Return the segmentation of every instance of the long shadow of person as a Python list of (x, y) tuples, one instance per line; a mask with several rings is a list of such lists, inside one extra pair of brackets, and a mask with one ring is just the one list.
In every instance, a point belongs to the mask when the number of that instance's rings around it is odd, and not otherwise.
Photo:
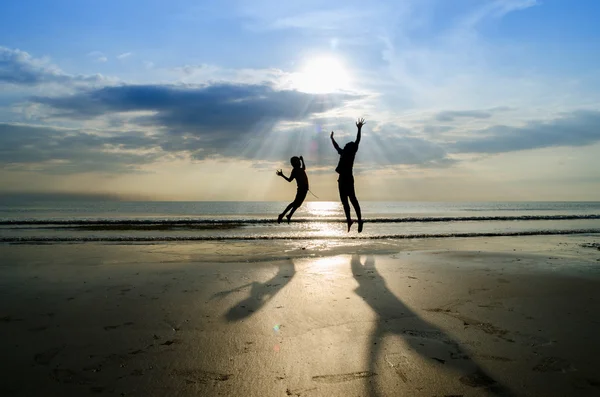
[[(496, 381), (473, 361), (460, 345), (442, 330), (436, 326), (422, 319), (391, 292), (382, 276), (377, 271), (373, 256), (368, 256), (363, 266), (358, 255), (353, 255), (351, 262), (352, 273), (359, 285), (355, 291), (372, 309), (377, 316), (375, 328), (370, 337), (369, 344), (369, 370), (370, 374), (376, 374), (377, 363), (383, 359), (405, 383), (409, 381), (406, 372), (408, 361), (408, 357), (413, 351), (434, 364), (448, 366), (461, 375), (460, 382), (465, 385), (482, 389), (493, 395), (512, 396), (512, 392)], [(401, 336), (407, 344), (410, 351), (403, 353), (391, 353), (380, 357), (384, 338), (391, 335)], [(368, 386), (371, 397), (378, 395), (376, 382), (369, 382)]]
[(264, 282), (253, 282), (234, 288), (230, 290), (222, 291), (213, 295), (210, 299), (222, 298), (232, 293), (243, 290), (245, 288), (250, 287), (250, 292), (248, 297), (230, 308), (225, 316), (228, 322), (233, 322), (243, 320), (259, 310), (269, 301), (282, 289), (289, 283), (295, 274), (295, 267), (293, 261), (290, 260), (279, 265), (277, 273), (270, 279)]

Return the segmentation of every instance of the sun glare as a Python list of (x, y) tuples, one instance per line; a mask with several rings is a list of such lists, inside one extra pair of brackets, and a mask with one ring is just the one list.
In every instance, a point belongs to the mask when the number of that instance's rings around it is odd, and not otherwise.
[(349, 75), (344, 65), (337, 58), (328, 56), (311, 58), (307, 60), (300, 72), (295, 75), (294, 82), (295, 88), (303, 92), (316, 93), (328, 93), (342, 90), (346, 90), (350, 88), (351, 80)]
[(342, 211), (340, 202), (316, 201), (307, 201), (305, 207), (307, 211), (311, 217), (325, 218), (326, 217), (333, 217), (340, 214)]

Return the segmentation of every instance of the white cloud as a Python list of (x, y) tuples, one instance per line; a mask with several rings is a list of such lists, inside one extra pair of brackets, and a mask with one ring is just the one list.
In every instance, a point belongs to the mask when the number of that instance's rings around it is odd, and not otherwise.
[(460, 26), (463, 28), (473, 28), (488, 19), (495, 18), (500, 18), (512, 12), (526, 9), (541, 4), (536, 0), (493, 0), (495, 1), (482, 2), (480, 6), (469, 13), (463, 18), (461, 20)]
[(133, 54), (130, 52), (126, 52), (121, 54), (116, 57), (117, 59), (122, 60), (131, 56)]
[(98, 51), (93, 51), (87, 54), (87, 55), (93, 59), (97, 62), (103, 63), (108, 61), (108, 59), (102, 52)]
[(80, 85), (93, 85), (100, 84), (105, 85), (115, 81), (113, 79), (108, 79), (100, 74), (94, 75), (74, 75), (66, 73), (47, 59), (41, 58), (35, 58), (28, 53), (17, 49), (11, 49), (4, 47), (0, 47), (0, 84), (4, 83), (16, 86), (27, 86), (32, 87), (47, 84), (52, 84), (69, 87)]

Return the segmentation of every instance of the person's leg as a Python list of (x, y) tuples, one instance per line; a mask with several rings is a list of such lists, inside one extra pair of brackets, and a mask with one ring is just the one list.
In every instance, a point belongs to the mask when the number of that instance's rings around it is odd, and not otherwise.
[(343, 180), (340, 179), (338, 182), (339, 193), (341, 202), (343, 206), (347, 222), (348, 227), (348, 231), (349, 233), (352, 223), (353, 223), (351, 219), (350, 208), (348, 200), (347, 187)]
[(360, 205), (356, 197), (356, 195), (351, 195), (349, 198), (351, 203), (354, 208), (357, 215), (358, 221), (358, 233), (362, 232), (363, 226), (363, 221), (362, 221)]
[(289, 205), (292, 205), (291, 211), (286, 217), (289, 223), (291, 218), (296, 210), (301, 206), (307, 194), (307, 191), (298, 191), (294, 201)]
[(291, 210), (289, 214), (286, 217), (288, 221), (288, 223), (289, 223), (294, 213), (297, 209), (298, 207), (295, 205), (294, 205)]
[(294, 202), (291, 202), (286, 208), (278, 217), (278, 223), (281, 223), (282, 220), (285, 215), (289, 210), (293, 208), (294, 204)]
[(363, 227), (363, 223), (361, 214), (361, 210), (360, 205), (356, 196), (353, 178), (352, 180), (352, 184), (348, 187), (349, 199), (350, 201), (355, 210), (358, 220), (358, 233), (362, 232)]

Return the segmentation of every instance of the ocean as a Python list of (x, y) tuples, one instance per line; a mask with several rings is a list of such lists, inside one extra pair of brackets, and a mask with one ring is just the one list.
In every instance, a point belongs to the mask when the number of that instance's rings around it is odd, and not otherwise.
[(358, 235), (355, 224), (349, 234), (346, 230), (342, 206), (339, 202), (307, 201), (295, 214), (291, 223), (277, 223), (277, 216), (288, 203), (280, 202), (191, 202), (73, 201), (14, 200), (0, 202), (0, 243), (112, 241), (117, 242), (231, 240), (305, 239), (389, 239), (562, 234), (600, 234), (600, 202), (361, 202), (365, 224), (364, 231)]

